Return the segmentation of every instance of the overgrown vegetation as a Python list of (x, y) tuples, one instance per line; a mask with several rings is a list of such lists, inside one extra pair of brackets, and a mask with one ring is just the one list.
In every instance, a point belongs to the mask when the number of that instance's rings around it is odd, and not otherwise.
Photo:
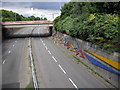
[(43, 17), (45, 18), (40, 17), (42, 18), (33, 16), (27, 17), (22, 16), (24, 15), (19, 15), (19, 14), (11, 11), (5, 10), (0, 10), (0, 11), (2, 14), (2, 19), (3, 23), (5, 21), (29, 21), (33, 20), (31, 21), (35, 20), (33, 21), (38, 20), (47, 20), (47, 18)]
[(102, 48), (109, 51), (115, 51), (120, 52), (120, 44), (119, 40), (120, 36), (119, 25), (120, 21), (119, 23), (120, 16), (119, 18), (120, 12), (120, 6), (119, 2), (69, 2), (62, 7), (61, 11), (61, 15), (54, 20), (54, 26), (56, 30), (60, 32), (65, 33), (73, 37), (74, 37), (87, 41), (94, 43), (98, 45)]
[(32, 80), (31, 83), (24, 89), (22, 90), (35, 90)]

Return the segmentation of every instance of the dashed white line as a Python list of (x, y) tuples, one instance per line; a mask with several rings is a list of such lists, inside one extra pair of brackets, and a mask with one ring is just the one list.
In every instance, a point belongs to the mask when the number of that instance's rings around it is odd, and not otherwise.
[(63, 69), (61, 65), (59, 65), (60, 69), (62, 70), (65, 75), (66, 73), (64, 69)]
[(42, 44), (45, 46), (45, 43)]
[[(69, 78), (70, 81), (77, 90), (78, 88), (71, 78)], [(58, 65), (61, 70), (62, 70), (65, 75), (66, 73), (66, 72), (62, 67), (61, 65)], [(45, 47), (46, 49), (49, 49), (45, 46), (45, 42), (44, 44), (42, 39), (40, 39)], [(52, 57), (55, 62), (57, 62), (57, 61), (53, 55)], [(48, 52), (51, 56), (51, 52), (48, 50)]]
[(69, 78), (70, 82), (74, 85), (74, 87), (78, 89), (78, 88), (72, 80), (73, 79)]
[(48, 49), (48, 52), (51, 56), (51, 53)]
[(3, 64), (6, 62), (4, 59)]
[(7, 52), (10, 53), (11, 53), (11, 51)]
[(52, 57), (55, 62), (57, 62), (57, 61), (54, 57), (53, 55)]
[(46, 51), (48, 49), (45, 45)]
[(14, 45), (13, 46), (14, 48)]

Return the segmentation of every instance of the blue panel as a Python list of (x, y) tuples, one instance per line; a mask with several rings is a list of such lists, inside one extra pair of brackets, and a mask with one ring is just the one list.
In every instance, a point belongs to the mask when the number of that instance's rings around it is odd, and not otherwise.
[(67, 43), (66, 37), (64, 41), (66, 41), (64, 43), (64, 47)]
[(77, 48), (78, 52), (81, 52), (80, 48)]
[(80, 48), (79, 43), (78, 45), (78, 41), (77, 44), (78, 48)]
[(120, 73), (118, 72), (117, 72), (109, 67), (98, 61), (85, 53), (85, 56), (94, 64), (107, 70), (117, 74), (120, 75)]

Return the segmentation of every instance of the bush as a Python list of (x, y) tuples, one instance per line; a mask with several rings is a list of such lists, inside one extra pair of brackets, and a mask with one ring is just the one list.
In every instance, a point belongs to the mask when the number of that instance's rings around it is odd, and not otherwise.
[[(107, 49), (111, 47), (114, 47), (117, 42), (117, 48), (120, 44), (119, 40), (120, 34), (119, 29), (119, 25), (118, 25), (120, 17), (115, 13), (114, 15), (114, 11), (111, 11), (107, 12), (107, 9), (105, 5), (110, 6), (112, 9), (111, 5), (120, 5), (117, 3), (84, 3), (68, 3), (70, 4), (65, 4), (61, 11), (62, 11), (62, 15), (56, 18), (54, 22), (54, 27), (60, 32), (65, 32), (69, 33), (70, 36), (78, 38), (84, 40), (89, 41), (93, 43), (101, 43), (101, 47), (102, 45), (104, 49)], [(103, 44), (109, 41), (113, 46), (107, 45), (107, 46)], [(104, 7), (105, 11), (104, 9), (102, 13), (102, 9), (101, 7), (99, 11), (99, 9), (97, 5)], [(114, 8), (115, 12), (118, 12), (118, 10)], [(94, 9), (95, 11), (91, 10)], [(72, 12), (74, 13), (71, 13)]]

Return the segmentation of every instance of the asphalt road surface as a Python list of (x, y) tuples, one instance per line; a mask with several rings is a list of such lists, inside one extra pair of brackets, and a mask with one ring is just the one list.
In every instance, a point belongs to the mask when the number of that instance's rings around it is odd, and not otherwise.
[[(42, 88), (106, 88), (106, 87), (101, 80), (100, 80), (96, 77), (95, 77), (90, 73), (88, 72), (82, 67), (74, 61), (69, 57), (62, 52), (48, 37), (40, 38), (42, 37), (39, 37), (35, 38), (31, 38), (32, 44), (32, 51), (34, 59), (34, 61), (36, 69), (36, 73), (38, 81), (39, 87)], [(2, 60), (3, 66), (3, 83), (4, 87), (8, 87), (10, 86), (15, 87), (19, 86), (19, 79), (20, 72), (19, 70), (20, 66), (20, 62), (24, 62), (23, 58), (22, 60), (24, 54), (25, 38), (19, 39), (18, 37), (17, 39), (13, 39), (5, 41), (3, 44), (3, 62)], [(32, 31), (33, 29), (33, 27), (29, 27), (27, 28), (21, 29), (21, 30), (15, 33), (16, 34), (29, 34), (32, 32), (33, 35), (34, 34), (43, 34), (47, 32), (47, 27), (36, 27), (33, 32)], [(14, 86), (10, 85), (12, 84), (16, 86)]]
[[(106, 86), (98, 79), (88, 72), (83, 68), (82, 68), (70, 58), (63, 53), (60, 49), (55, 46), (53, 42), (46, 37), (47, 38), (32, 38), (32, 48), (35, 61), (36, 68), (37, 72), (37, 76), (39, 84), (40, 87), (45, 88), (105, 88)], [(36, 28), (34, 31), (39, 33), (39, 32)]]
[[(9, 39), (4, 41), (2, 45), (2, 82), (3, 88), (20, 88), (20, 77), (25, 74), (21, 73), (22, 72), (24, 72), (19, 70), (21, 70), (20, 67), (22, 65), (20, 65), (23, 61), (25, 64), (24, 57), (26, 51), (25, 46), (26, 39), (24, 38), (12, 38), (14, 39)], [(22, 29), (15, 33), (16, 34), (22, 34), (26, 32), (26, 33), (30, 34), (32, 32), (33, 28), (34, 27), (29, 27), (31, 28), (26, 28)], [(23, 70), (25, 70), (24, 68), (26, 67), (23, 67)], [(23, 77), (24, 79), (24, 76)]]

